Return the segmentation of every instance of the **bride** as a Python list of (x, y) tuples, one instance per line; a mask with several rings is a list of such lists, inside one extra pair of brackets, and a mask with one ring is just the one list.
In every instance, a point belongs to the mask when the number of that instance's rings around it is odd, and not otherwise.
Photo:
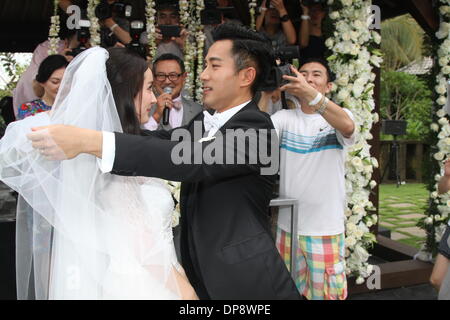
[(43, 113), (10, 124), (0, 144), (0, 179), (20, 194), (17, 211), (16, 261), (18, 299), (198, 299), (176, 257), (172, 236), (171, 222), (174, 205), (171, 194), (165, 182), (157, 178), (125, 177), (102, 173), (95, 157), (87, 155), (64, 161), (48, 161), (32, 147), (26, 136), (33, 127), (54, 124), (67, 124), (91, 129), (140, 134), (140, 125), (147, 122), (151, 104), (156, 102), (152, 89), (152, 73), (144, 60), (126, 48), (114, 48), (107, 50), (97, 47), (82, 52), (68, 66), (51, 112)]

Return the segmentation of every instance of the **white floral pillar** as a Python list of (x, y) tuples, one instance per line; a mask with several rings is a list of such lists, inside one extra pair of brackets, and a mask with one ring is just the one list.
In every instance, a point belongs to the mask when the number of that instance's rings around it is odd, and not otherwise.
[(58, 13), (58, 5), (59, 1), (58, 0), (54, 0), (54, 12), (52, 17), (51, 18), (51, 24), (49, 32), (49, 47), (48, 54), (50, 55), (59, 53), (58, 52), (59, 35), (60, 27), (60, 19)]
[(200, 79), (200, 75), (203, 71), (203, 67), (205, 39), (204, 28), (201, 23), (200, 18), (201, 15), (200, 12), (205, 9), (204, 0), (196, 0), (196, 12), (197, 20), (195, 24), (197, 29), (196, 31), (197, 53), (197, 65), (195, 93), (195, 101), (202, 101), (203, 93), (202, 85)]
[(92, 46), (96, 46), (100, 45), (101, 40), (100, 37), (100, 28), (98, 19), (95, 14), (95, 9), (100, 2), (100, 0), (89, 0), (88, 3), (87, 10), (87, 14), (88, 18), (90, 21), (90, 43)]
[[(438, 139), (437, 145), (438, 151), (433, 156), (436, 161), (438, 161), (438, 165), (441, 169), (445, 158), (450, 158), (450, 125), (445, 107), (447, 99), (447, 83), (450, 79), (450, 0), (439, 0), (438, 4), (439, 8), (440, 21), (440, 26), (439, 31), (435, 34), (438, 45), (437, 54), (438, 72), (436, 76), (435, 89), (437, 98), (435, 108), (436, 111), (437, 123), (431, 123), (431, 130), (438, 133), (437, 137)], [(450, 194), (448, 193), (439, 196), (437, 190), (438, 182), (441, 178), (441, 174), (436, 174), (435, 179), (436, 183), (434, 186), (435, 191), (431, 192), (430, 197), (430, 207), (428, 210), (428, 216), (420, 221), (418, 225), (427, 231), (427, 241), (422, 247), (421, 251), (417, 256), (419, 259), (429, 261), (436, 252), (438, 244), (448, 223), (450, 211)], [(437, 211), (432, 208), (437, 205)]]
[(197, 50), (195, 41), (191, 41), (195, 36), (195, 32), (196, 32), (194, 23), (192, 23), (192, 15), (195, 10), (195, 1), (179, 0), (180, 12), (180, 21), (183, 27), (187, 29), (189, 35), (186, 41), (184, 51), (184, 60), (187, 76), (184, 88), (191, 98), (194, 96), (194, 92), (195, 84), (194, 74), (196, 55)]
[(146, 20), (146, 30), (148, 42), (149, 54), (151, 58), (154, 58), (157, 49), (155, 36), (156, 32), (155, 21), (156, 17), (155, 2), (152, 0), (146, 0), (145, 14)]
[(346, 163), (346, 187), (348, 207), (346, 211), (346, 274), (357, 277), (356, 284), (361, 284), (372, 272), (373, 266), (368, 263), (369, 254), (367, 250), (375, 241), (375, 237), (368, 228), (377, 222), (377, 216), (372, 212), (376, 209), (369, 200), (371, 189), (376, 186), (376, 182), (372, 180), (373, 167), (378, 167), (377, 160), (370, 155), (370, 146), (368, 141), (372, 139), (371, 131), (373, 123), (378, 121), (379, 117), (374, 111), (375, 105), (373, 94), (375, 75), (372, 71), (374, 67), (379, 67), (382, 60), (380, 51), (376, 49), (376, 44), (380, 44), (381, 38), (377, 31), (368, 29), (373, 19), (370, 0), (329, 0), (328, 4), (331, 8), (330, 18), (334, 21), (335, 29), (333, 36), (326, 40), (326, 46), (334, 53), (329, 58), (330, 66), (336, 74), (336, 80), (333, 89), (333, 101), (353, 112), (358, 133), (358, 138), (355, 145), (350, 148)]

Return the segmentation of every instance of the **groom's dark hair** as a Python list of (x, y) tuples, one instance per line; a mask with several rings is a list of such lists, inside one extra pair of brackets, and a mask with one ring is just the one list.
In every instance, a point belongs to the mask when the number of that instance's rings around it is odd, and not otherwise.
[(231, 51), (235, 61), (236, 72), (249, 67), (254, 67), (256, 71), (256, 76), (255, 81), (252, 83), (251, 90), (254, 95), (258, 88), (264, 84), (265, 79), (267, 79), (273, 66), (275, 66), (275, 59), (271, 44), (264, 36), (246, 27), (231, 23), (225, 23), (215, 28), (212, 33), (213, 39), (214, 41), (225, 40), (232, 40), (232, 47)]

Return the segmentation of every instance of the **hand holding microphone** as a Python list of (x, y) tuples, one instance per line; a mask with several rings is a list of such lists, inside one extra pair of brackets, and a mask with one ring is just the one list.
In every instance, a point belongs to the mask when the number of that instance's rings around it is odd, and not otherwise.
[[(171, 109), (172, 105), (169, 106), (167, 100), (164, 102), (163, 117), (163, 125), (168, 125), (169, 123), (170, 107)], [(173, 90), (171, 87), (166, 87), (163, 89), (164, 93), (165, 94), (171, 94)]]

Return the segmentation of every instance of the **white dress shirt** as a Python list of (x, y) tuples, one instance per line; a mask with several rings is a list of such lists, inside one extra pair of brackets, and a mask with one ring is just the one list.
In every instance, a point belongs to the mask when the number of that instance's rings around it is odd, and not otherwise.
[[(101, 162), (99, 160), (99, 165), (100, 169), (103, 173), (107, 173), (112, 171), (113, 166), (115, 158), (115, 137), (113, 132), (109, 132), (103, 131), (102, 156)], [(219, 122), (218, 128), (214, 128), (208, 131), (207, 136), (209, 137), (215, 134), (226, 122), (246, 105), (252, 100), (249, 100), (244, 103), (220, 113), (216, 111), (213, 116), (217, 117)]]

